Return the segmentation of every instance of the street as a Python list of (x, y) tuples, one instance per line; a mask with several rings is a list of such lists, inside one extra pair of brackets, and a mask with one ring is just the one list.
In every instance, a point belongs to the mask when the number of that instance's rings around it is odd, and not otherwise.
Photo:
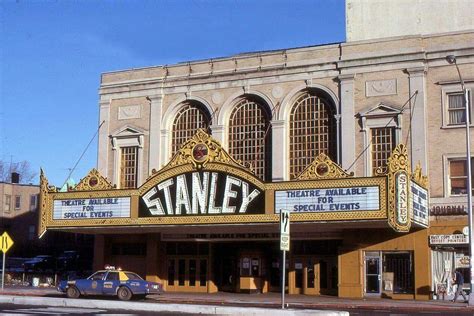
[[(172, 315), (204, 315), (200, 313), (193, 314), (193, 313), (166, 312), (160, 311), (130, 311), (118, 310), (111, 308), (95, 308), (67, 307), (28, 305), (6, 304), (0, 304), (0, 314), (3, 315), (131, 315), (161, 315), (165, 316)], [(358, 309), (346, 309), (350, 314), (352, 316), (360, 315), (369, 316), (391, 316), (418, 315), (429, 316), (446, 315), (446, 311), (440, 311), (436, 312), (432, 311), (408, 310), (404, 311), (385, 309)], [(449, 313), (451, 315), (473, 315), (473, 313), (469, 311), (457, 311)]]
[(168, 316), (173, 315), (195, 315), (193, 314), (188, 314), (173, 312), (132, 312), (120, 310), (109, 309), (89, 308), (67, 307), (36, 306), (32, 305), (1, 304), (0, 305), (0, 314), (3, 315), (109, 315), (158, 315)]

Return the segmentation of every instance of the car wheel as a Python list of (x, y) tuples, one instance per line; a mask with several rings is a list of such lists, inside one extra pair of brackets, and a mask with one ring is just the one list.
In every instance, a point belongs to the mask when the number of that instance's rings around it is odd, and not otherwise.
[(66, 294), (68, 298), (79, 298), (80, 294), (79, 290), (74, 286), (70, 286), (72, 287), (68, 287), (66, 291)]
[(117, 295), (120, 300), (128, 301), (129, 300), (132, 298), (132, 292), (126, 287), (123, 286), (119, 288), (117, 292)]

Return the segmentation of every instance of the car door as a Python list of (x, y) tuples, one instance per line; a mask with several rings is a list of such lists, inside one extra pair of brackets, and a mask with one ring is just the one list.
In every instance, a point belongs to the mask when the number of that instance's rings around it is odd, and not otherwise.
[(120, 282), (119, 277), (119, 272), (115, 271), (109, 271), (103, 283), (103, 290), (102, 294), (107, 295), (114, 295), (116, 294), (116, 290), (119, 285)]
[(107, 271), (98, 271), (88, 278), (89, 279), (84, 280), (84, 284), (78, 284), (83, 289), (79, 289), (89, 295), (99, 295), (103, 294), (103, 288), (104, 280), (107, 274)]

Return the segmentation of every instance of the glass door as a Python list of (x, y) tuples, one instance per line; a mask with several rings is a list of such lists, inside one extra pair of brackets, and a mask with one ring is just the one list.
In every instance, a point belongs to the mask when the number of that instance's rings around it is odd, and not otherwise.
[(379, 253), (366, 253), (365, 260), (365, 294), (368, 295), (380, 296), (381, 292), (381, 259)]

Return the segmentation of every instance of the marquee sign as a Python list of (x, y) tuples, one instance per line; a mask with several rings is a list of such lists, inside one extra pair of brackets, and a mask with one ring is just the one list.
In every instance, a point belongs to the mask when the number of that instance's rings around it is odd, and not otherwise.
[(428, 228), (429, 223), (428, 194), (428, 190), (422, 187), (415, 182), (411, 182), (410, 204), (413, 210), (413, 219), (416, 223), (421, 225)]
[(380, 210), (380, 205), (379, 186), (365, 186), (363, 187), (354, 187), (332, 188), (275, 191), (275, 211), (278, 213), (280, 209), (287, 209), (293, 213), (316, 212), (338, 212), (364, 210)]
[(154, 171), (139, 188), (119, 189), (94, 169), (74, 187), (68, 188), (67, 192), (60, 192), (57, 188), (50, 186), (43, 172), (40, 177), (40, 235), (48, 229), (73, 230), (83, 229), (90, 231), (104, 226), (130, 228), (188, 225), (275, 224), (279, 222), (279, 209), (290, 210), (292, 223), (306, 222), (357, 221), (367, 226), (368, 221), (386, 221), (395, 231), (408, 232), (412, 222), (427, 226), (429, 222), (427, 212), (428, 186), (417, 180), (411, 181), (412, 175), (407, 164), (408, 158), (405, 146), (400, 145), (395, 149), (389, 161), (389, 172), (378, 173), (373, 177), (356, 177), (344, 170), (322, 153), (293, 181), (264, 182), (256, 176), (250, 165), (234, 159), (205, 130), (199, 130), (171, 159), (169, 163), (158, 171)]
[(394, 150), (388, 160), (387, 168), (388, 166), (388, 181), (389, 191), (388, 200), (389, 204), (388, 215), (388, 223), (395, 231), (402, 232), (407, 232), (410, 230), (413, 211), (409, 202), (410, 174), (410, 168), (406, 146), (399, 144)]
[(119, 198), (101, 198), (79, 199), (75, 199), (55, 200), (53, 208), (53, 220), (59, 220), (83, 219), (92, 218), (117, 218), (130, 217), (130, 197), (121, 197)]
[(408, 180), (409, 178), (407, 172), (403, 171), (400, 171), (395, 174), (395, 190), (396, 210), (395, 208), (396, 214), (396, 218), (397, 224), (401, 226), (405, 226), (409, 224), (408, 203)]
[(146, 192), (141, 198), (149, 211), (149, 215), (156, 216), (163, 216), (172, 215), (176, 216), (189, 215), (245, 214), (250, 213), (263, 212), (263, 195), (261, 191), (252, 184), (245, 180), (238, 177), (220, 172), (196, 172), (181, 174), (169, 179), (163, 180)]

